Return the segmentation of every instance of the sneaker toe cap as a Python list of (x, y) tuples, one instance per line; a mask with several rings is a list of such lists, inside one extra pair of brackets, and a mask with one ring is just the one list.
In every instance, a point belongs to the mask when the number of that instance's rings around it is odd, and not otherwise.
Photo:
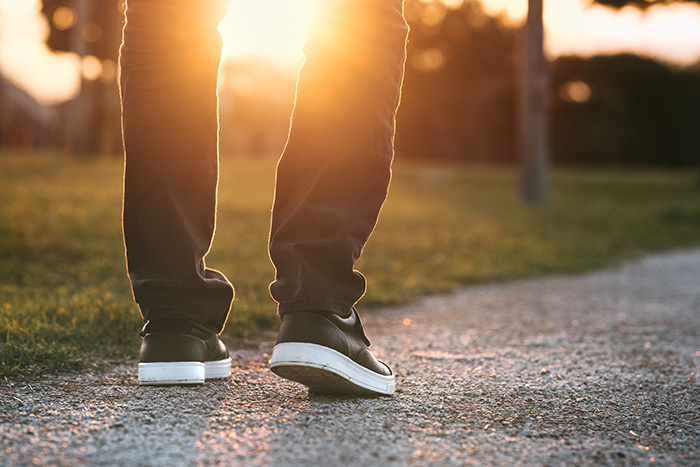
[(392, 372), (388, 366), (382, 362), (376, 359), (369, 349), (363, 349), (357, 356), (355, 360), (357, 363), (370, 370), (382, 375), (387, 376), (391, 376)]

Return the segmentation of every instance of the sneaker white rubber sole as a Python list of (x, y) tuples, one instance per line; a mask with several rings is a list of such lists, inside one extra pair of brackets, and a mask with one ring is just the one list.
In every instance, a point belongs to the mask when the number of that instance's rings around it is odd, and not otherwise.
[(395, 379), (393, 375), (387, 376), (379, 374), (364, 367), (336, 350), (316, 344), (292, 343), (279, 343), (274, 347), (270, 363), (271, 371), (284, 378), (304, 384), (313, 392), (329, 394), (364, 395), (390, 395), (394, 393), (395, 387)]
[(138, 381), (139, 385), (186, 385), (203, 384), (205, 380), (228, 378), (231, 373), (231, 357), (223, 360), (207, 362), (147, 362), (138, 364)]

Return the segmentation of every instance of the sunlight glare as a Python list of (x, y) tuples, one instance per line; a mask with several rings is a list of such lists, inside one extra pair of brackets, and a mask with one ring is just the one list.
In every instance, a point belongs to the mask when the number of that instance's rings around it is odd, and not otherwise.
[(651, 7), (645, 11), (632, 7), (615, 10), (597, 5), (591, 6), (589, 0), (559, 0), (545, 3), (546, 47), (549, 56), (554, 57), (566, 54), (575, 54), (586, 56), (597, 54), (629, 52), (682, 64), (692, 64), (700, 58), (700, 7), (695, 4), (674, 4)]
[[(653, 56), (679, 64), (691, 64), (700, 58), (700, 7), (695, 3), (678, 3), (650, 8), (646, 13), (630, 7), (617, 11), (599, 6), (590, 6), (590, 0), (545, 0), (546, 46), (549, 58), (571, 54), (587, 56), (599, 53), (635, 52), (648, 56)], [(48, 28), (40, 13), (40, 0), (0, 0), (0, 71), (29, 91), (33, 96), (46, 103), (59, 102), (73, 97), (79, 89), (81, 62), (75, 54), (55, 54), (50, 52), (44, 43)], [(227, 16), (220, 25), (224, 43), (224, 60), (253, 55), (271, 59), (279, 64), (298, 64), (302, 59), (301, 49), (306, 39), (306, 27), (310, 14), (309, 0), (233, 0)], [(515, 24), (521, 22), (527, 10), (527, 0), (483, 0), (485, 10), (491, 14), (501, 14)], [(57, 19), (64, 29), (77, 20), (71, 10), (59, 10)], [(440, 68), (439, 56), (435, 54), (415, 59), (425, 61), (424, 66)], [(102, 77), (106, 79), (116, 74), (115, 63), (103, 63)], [(92, 27), (87, 30), (88, 39), (97, 37), (102, 32)], [(459, 4), (459, 0), (441, 0), (448, 8)]]
[(503, 14), (511, 23), (518, 23), (522, 21), (526, 15), (528, 6), (527, 0), (482, 0), (482, 3), (486, 12), (492, 15)]
[(310, 14), (309, 0), (257, 0), (253, 2), (246, 0), (234, 0), (225, 19), (221, 22), (219, 28), (224, 41), (223, 55), (225, 59), (245, 55), (261, 55), (274, 59), (284, 61), (294, 61), (301, 59), (302, 47), (306, 39), (306, 27)]
[[(79, 81), (81, 70), (80, 61), (75, 54), (65, 53), (52, 53), (43, 41), (48, 33), (48, 26), (40, 14), (40, 0), (0, 0), (0, 71), (2, 75), (17, 83), (42, 103), (51, 105), (74, 97), (79, 89)], [(66, 17), (66, 21), (71, 19)]]
[[(574, 54), (584, 56), (625, 52), (655, 57), (675, 63), (689, 65), (700, 59), (700, 7), (693, 3), (676, 3), (654, 6), (644, 11), (630, 6), (617, 10), (592, 4), (591, 0), (544, 0), (545, 39), (547, 55), (552, 59), (558, 56)], [(485, 12), (494, 15), (500, 14), (510, 24), (522, 24), (527, 13), (528, 0), (482, 0)]]

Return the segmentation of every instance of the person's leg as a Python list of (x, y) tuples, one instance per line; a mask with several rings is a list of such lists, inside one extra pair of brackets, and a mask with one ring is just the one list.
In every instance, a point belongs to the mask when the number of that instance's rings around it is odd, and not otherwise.
[(146, 320), (168, 317), (185, 318), (214, 333), (220, 332), (223, 327), (233, 295), (232, 288), (224, 276), (205, 267), (204, 258), (209, 249), (214, 231), (218, 169), (217, 78), (222, 42), (216, 29), (228, 3), (217, 0), (129, 0), (121, 56), (121, 82), (125, 162), (123, 223), (129, 273), (135, 297)]
[[(205, 267), (204, 258), (209, 249), (214, 232), (218, 173), (217, 77), (221, 51), (221, 41), (216, 27), (226, 11), (228, 0), (128, 0), (123, 40), (120, 57), (123, 130), (125, 161), (123, 224), (128, 270), (135, 298), (147, 323), (144, 333), (196, 334), (198, 339), (212, 342), (218, 349), (218, 341), (210, 338), (223, 329), (233, 296), (233, 288), (222, 274)], [(161, 338), (154, 339), (146, 337), (140, 361), (159, 361), (164, 358), (158, 349), (164, 346), (187, 347), (182, 341), (170, 345)]]
[(276, 268), (276, 280), (270, 287), (272, 295), (279, 304), (279, 313), (315, 309), (332, 311), (346, 317), (365, 291), (365, 279), (354, 267), (375, 224), (388, 189), (393, 151), (394, 122), (402, 81), (407, 27), (402, 15), (402, 0), (317, 0), (304, 51), (306, 60), (299, 73), (296, 99), (289, 138), (277, 168), (276, 189), (270, 237), (270, 255)]
[[(271, 367), (277, 374), (306, 384), (314, 390), (330, 392), (393, 393), (393, 377), (387, 367), (376, 361), (367, 348), (369, 344), (354, 307), (365, 291), (365, 279), (354, 267), (373, 229), (386, 196), (391, 174), (395, 115), (399, 101), (405, 55), (405, 45), (408, 29), (402, 15), (402, 0), (317, 0), (305, 49), (306, 61), (299, 73), (296, 99), (289, 138), (277, 168), (276, 191), (271, 227), (270, 254), (276, 268), (276, 279), (269, 288), (279, 307), (282, 323)], [(367, 378), (367, 385), (346, 384), (331, 376), (308, 371), (294, 361), (319, 359), (313, 365), (326, 367), (335, 365), (326, 348), (332, 348), (354, 361), (349, 363), (339, 356), (335, 362), (358, 370), (357, 379)]]

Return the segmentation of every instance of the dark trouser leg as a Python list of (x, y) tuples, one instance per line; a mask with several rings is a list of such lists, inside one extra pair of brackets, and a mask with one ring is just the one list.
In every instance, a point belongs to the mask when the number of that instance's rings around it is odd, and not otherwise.
[(220, 332), (224, 325), (233, 296), (233, 289), (222, 273), (205, 268), (204, 257), (209, 249), (214, 232), (218, 167), (217, 79), (221, 48), (217, 25), (225, 13), (228, 0), (128, 0), (127, 17), (120, 60), (124, 144), (126, 154), (123, 223), (129, 273), (135, 298), (146, 321), (169, 316), (184, 318), (212, 332)]
[(277, 270), (276, 281), (269, 287), (281, 313), (302, 310), (327, 310), (346, 316), (365, 292), (365, 278), (353, 267), (374, 227), (388, 189), (393, 153), (394, 118), (399, 101), (405, 55), (405, 42), (408, 29), (402, 15), (402, 0), (317, 0), (305, 51), (306, 61), (299, 74), (295, 106), (289, 139), (277, 169), (276, 193), (271, 226), (270, 254)]

